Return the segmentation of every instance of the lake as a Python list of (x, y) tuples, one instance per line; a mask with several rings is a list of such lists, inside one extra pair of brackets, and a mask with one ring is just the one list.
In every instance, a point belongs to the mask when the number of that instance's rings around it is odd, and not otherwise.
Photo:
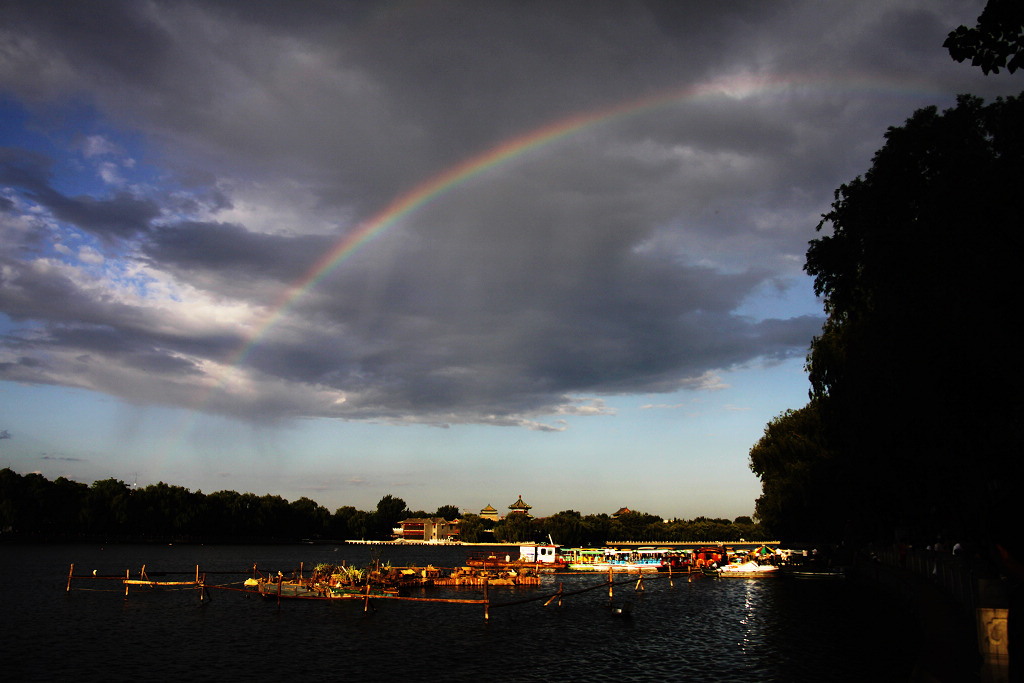
[[(614, 587), (614, 603), (631, 602), (630, 617), (614, 616), (606, 588), (564, 598), (561, 607), (536, 602), (492, 610), (485, 621), (483, 606), (375, 600), (375, 609), (364, 613), (362, 601), (276, 601), (216, 589), (202, 602), (196, 590), (132, 588), (127, 601), (120, 582), (78, 580), (65, 592), (69, 567), (74, 562), (76, 574), (118, 575), (177, 571), (208, 572), (207, 584), (245, 579), (215, 572), (251, 571), (255, 562), (262, 572), (292, 571), (302, 562), (307, 570), (319, 563), (366, 565), (378, 560), (396, 565), (463, 565), (468, 547), (326, 545), (233, 546), (71, 545), (0, 545), (0, 575), (4, 586), (2, 632), (4, 680), (286, 680), (291, 681), (366, 680), (611, 681), (681, 680), (722, 681), (819, 681), (908, 680), (917, 652), (917, 628), (910, 613), (853, 581), (803, 581), (784, 578), (670, 581), (645, 575), (644, 592), (635, 592), (635, 581)], [(603, 582), (603, 575), (548, 575), (540, 587), (493, 587), (489, 596), (494, 603), (553, 593), (561, 581), (566, 592)], [(423, 597), (482, 598), (482, 588), (428, 588), (412, 593)]]

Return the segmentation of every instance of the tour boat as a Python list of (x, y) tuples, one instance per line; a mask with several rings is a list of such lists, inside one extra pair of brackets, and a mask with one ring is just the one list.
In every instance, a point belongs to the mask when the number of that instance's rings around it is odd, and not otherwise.
[(779, 570), (777, 566), (769, 564), (759, 564), (753, 561), (749, 561), (741, 563), (724, 565), (718, 569), (719, 576), (723, 578), (755, 578), (771, 576), (778, 574)]
[(650, 548), (623, 549), (605, 548), (599, 549), (585, 548), (563, 549), (562, 553), (566, 558), (570, 570), (574, 571), (639, 573), (644, 572), (658, 572), (661, 565), (661, 559), (668, 549)]

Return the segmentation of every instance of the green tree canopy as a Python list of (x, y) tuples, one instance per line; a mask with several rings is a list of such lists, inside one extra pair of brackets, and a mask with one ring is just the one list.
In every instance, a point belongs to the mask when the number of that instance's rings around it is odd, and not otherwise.
[(533, 518), (526, 514), (520, 513), (508, 514), (505, 519), (495, 525), (494, 530), (495, 541), (503, 543), (513, 543), (530, 542), (538, 540), (539, 532), (539, 527)]
[(449, 521), (459, 519), (461, 515), (460, 508), (456, 505), (441, 505), (434, 514), (435, 517), (439, 517)]

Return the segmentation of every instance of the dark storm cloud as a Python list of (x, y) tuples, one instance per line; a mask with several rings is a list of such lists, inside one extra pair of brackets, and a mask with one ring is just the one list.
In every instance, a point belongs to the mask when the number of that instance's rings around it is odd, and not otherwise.
[(149, 199), (139, 198), (128, 192), (118, 192), (110, 198), (98, 199), (86, 196), (74, 197), (66, 197), (56, 192), (52, 191), (34, 195), (34, 198), (52, 211), (55, 217), (74, 225), (103, 239), (120, 238), (130, 238), (138, 233), (148, 231), (151, 221), (159, 215), (159, 210), (155, 202)]
[(90, 196), (68, 197), (53, 189), (49, 181), (52, 162), (41, 155), (17, 149), (1, 149), (0, 154), (0, 182), (23, 191), (27, 197), (50, 210), (56, 218), (74, 225), (103, 239), (128, 238), (148, 230), (151, 221), (161, 213), (158, 205), (151, 199), (138, 197), (129, 192), (121, 191), (108, 198), (97, 198)]
[(164, 268), (185, 273), (192, 271), (209, 271), (241, 278), (273, 278), (288, 283), (301, 277), (325, 250), (331, 246), (332, 240), (323, 236), (288, 236), (253, 233), (238, 225), (202, 222), (182, 222), (159, 228), (142, 246), (142, 251), (151, 262)]
[[(107, 192), (69, 190), (64, 165), (34, 151), (0, 151), (0, 310), (18, 324), (0, 344), (0, 369), (8, 379), (84, 386), (138, 401), (192, 404), (200, 387), (221, 386), (205, 399), (208, 410), (245, 417), (320, 416), (441, 423), (521, 424), (537, 417), (571, 413), (590, 397), (670, 391), (698, 385), (707, 374), (803, 356), (821, 323), (799, 265), (835, 187), (864, 171), (885, 130), (925, 103), (919, 92), (952, 94), (967, 84), (993, 89), (992, 81), (974, 81), (940, 49), (947, 30), (975, 18), (980, 7), (904, 0), (841, 3), (559, 2), (280, 3), (250, 2), (6, 3), (0, 12), (0, 91), (38, 116), (34, 124), (57, 141), (68, 102), (85, 102), (108, 126), (141, 138), (150, 172)], [(311, 283), (311, 267), (386, 206), (430, 178), (507, 140), (573, 116), (711, 83), (740, 84), (720, 95), (681, 97), (553, 140), (441, 191)], [(750, 314), (775, 294), (780, 312)], [(116, 169), (131, 179), (131, 164)]]

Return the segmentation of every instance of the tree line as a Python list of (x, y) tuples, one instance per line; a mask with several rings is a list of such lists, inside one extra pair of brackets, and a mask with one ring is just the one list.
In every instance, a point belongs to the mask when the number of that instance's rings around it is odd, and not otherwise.
[[(776, 535), (784, 539), (844, 539), (860, 542), (963, 542), (981, 548), (1018, 546), (1020, 493), (1024, 488), (1024, 459), (1020, 454), (1021, 383), (1024, 378), (1016, 322), (1021, 312), (1019, 264), (1022, 247), (1020, 193), (1024, 180), (1024, 96), (985, 101), (963, 94), (953, 108), (940, 112), (933, 106), (916, 111), (903, 126), (890, 128), (867, 173), (836, 189), (831, 207), (816, 228), (821, 235), (810, 241), (804, 268), (824, 302), (826, 321), (806, 356), (810, 385), (808, 405), (785, 411), (766, 426), (764, 435), (750, 450), (750, 467), (763, 483), (755, 514)], [(955, 60), (971, 59), (987, 73), (1016, 70), (1024, 53), (1024, 2), (990, 2), (976, 30), (963, 27), (951, 33), (946, 45)], [(994, 38), (985, 34), (994, 25), (1000, 28)]]
[(606, 514), (585, 515), (569, 510), (541, 519), (516, 513), (496, 522), (471, 513), (462, 514), (456, 505), (444, 505), (432, 512), (409, 509), (404, 500), (389, 494), (382, 497), (374, 510), (366, 511), (342, 505), (333, 512), (305, 496), (290, 502), (278, 495), (220, 491), (208, 494), (161, 482), (137, 488), (113, 478), (96, 481), (90, 486), (61, 477), (52, 482), (38, 473), (20, 475), (8, 468), (0, 469), (0, 538), (27, 540), (63, 540), (225, 542), (293, 542), (303, 539), (364, 540), (388, 540), (401, 519), (439, 517), (451, 521), (459, 518), (462, 538), (467, 542), (507, 542), (546, 541), (549, 537), (563, 545), (602, 545), (607, 541), (725, 540), (760, 539), (762, 531), (749, 517), (665, 521), (658, 516), (634, 511), (614, 518)]

